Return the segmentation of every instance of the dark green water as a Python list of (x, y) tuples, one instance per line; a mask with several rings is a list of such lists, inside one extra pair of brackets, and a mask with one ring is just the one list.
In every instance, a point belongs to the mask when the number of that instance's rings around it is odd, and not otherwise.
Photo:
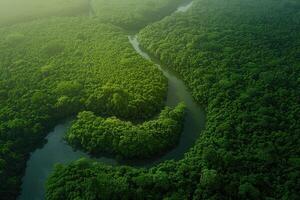
[[(168, 93), (166, 105), (171, 106), (175, 106), (180, 102), (185, 102), (187, 109), (187, 114), (185, 119), (184, 130), (181, 136), (180, 141), (177, 147), (158, 158), (149, 160), (142, 161), (120, 162), (114, 159), (105, 157), (97, 158), (97, 161), (112, 165), (119, 165), (124, 164), (139, 167), (149, 167), (167, 160), (173, 159), (177, 160), (183, 158), (185, 152), (194, 145), (194, 143), (205, 126), (205, 114), (202, 108), (196, 104), (187, 88), (177, 74), (167, 68), (167, 66), (161, 66), (158, 61), (152, 58), (144, 51), (140, 48), (137, 36), (128, 36), (129, 40), (136, 52), (146, 59), (154, 62), (167, 78), (169, 83), (168, 88)], [(80, 151), (75, 151), (67, 144), (63, 141), (63, 137), (70, 125), (70, 120), (64, 123), (56, 126), (52, 132), (48, 134), (47, 139), (48, 142), (41, 148), (32, 153), (30, 159), (28, 160), (25, 175), (23, 178), (22, 192), (18, 199), (21, 200), (40, 200), (44, 199), (46, 179), (53, 170), (55, 164), (59, 163), (66, 164), (83, 157), (90, 158), (90, 156)], [(176, 12), (186, 12), (192, 5), (192, 3), (179, 7)]]

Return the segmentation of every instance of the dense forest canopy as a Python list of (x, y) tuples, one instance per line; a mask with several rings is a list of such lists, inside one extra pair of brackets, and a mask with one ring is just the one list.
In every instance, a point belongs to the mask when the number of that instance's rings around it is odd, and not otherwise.
[[(193, 149), (179, 162), (169, 161), (147, 170), (121, 167), (113, 168), (84, 160), (65, 166), (58, 166), (48, 183), (47, 199), (71, 199), (75, 197), (97, 199), (180, 199), (299, 199), (299, 165), (300, 101), (300, 79), (299, 56), (300, 50), (299, 3), (295, 1), (253, 0), (240, 1), (236, 0), (221, 1), (217, 0), (197, 0), (188, 13), (177, 13), (147, 27), (140, 32), (139, 39), (143, 47), (159, 58), (166, 66), (170, 66), (180, 74), (198, 102), (207, 106), (207, 126)], [(84, 176), (85, 184), (81, 183)], [(95, 189), (90, 185), (97, 185)], [(112, 188), (123, 188), (117, 190)]]
[(92, 9), (95, 14), (100, 21), (111, 23), (122, 27), (127, 30), (137, 30), (145, 26), (151, 22), (158, 20), (169, 14), (175, 10), (177, 6), (184, 2), (188, 2), (188, 0), (135, 0), (91, 0)]
[(66, 139), (71, 145), (84, 150), (96, 156), (102, 153), (114, 154), (121, 158), (125, 159), (140, 158), (144, 159), (161, 154), (178, 143), (181, 131), (182, 133), (185, 110), (185, 104), (179, 104), (176, 108), (172, 109), (168, 107), (162, 110), (158, 117), (152, 120), (147, 121), (141, 124), (135, 124), (117, 119), (116, 117), (108, 118), (97, 117), (91, 112), (82, 112), (78, 114), (77, 118), (74, 122), (66, 135)]
[(0, 184), (0, 199), (10, 200), (16, 198), (20, 189), (21, 180), (29, 153), (41, 145), (47, 132), (59, 121), (71, 116), (78, 115), (65, 139), (73, 146), (93, 154), (110, 153), (118, 157), (148, 157), (173, 147), (178, 141), (184, 115), (184, 106), (181, 104), (174, 108), (164, 107), (167, 89), (167, 80), (154, 64), (145, 60), (136, 53), (128, 41), (128, 33), (139, 29), (138, 38), (141, 46), (166, 66), (178, 73), (190, 90), (196, 102), (206, 107), (207, 115), (206, 129), (201, 134), (194, 147), (187, 152), (181, 161), (169, 160), (147, 169), (124, 166), (113, 167), (93, 160), (82, 159), (66, 165), (58, 164), (47, 182), (46, 200), (102, 199), (251, 199), (278, 199), (295, 200), (300, 199), (300, 116), (300, 2), (295, 0), (194, 0), (191, 8), (186, 12), (177, 12), (170, 14), (183, 1), (175, 0), (133, 0), (113, 1), (91, 0), (94, 17), (57, 17), (0, 27)]
[(167, 82), (160, 71), (151, 63), (143, 59), (134, 52), (122, 30), (111, 25), (105, 25), (96, 20), (92, 20), (88, 18), (55, 18), (7, 27), (0, 29), (0, 78), (1, 93), (0, 106), (0, 133), (1, 181), (7, 184), (1, 184), (1, 195), (9, 199), (16, 195), (28, 154), (41, 142), (47, 130), (53, 126), (57, 121), (73, 115), (82, 110), (92, 111), (104, 117), (115, 116), (123, 119), (140, 120), (152, 117), (162, 109), (166, 94)]

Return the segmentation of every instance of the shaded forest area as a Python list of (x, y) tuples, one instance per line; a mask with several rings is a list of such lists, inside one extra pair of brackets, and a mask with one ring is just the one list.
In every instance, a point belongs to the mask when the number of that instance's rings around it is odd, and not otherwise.
[[(164, 106), (167, 89), (167, 80), (153, 64), (141, 58), (132, 48), (126, 35), (131, 26), (125, 31), (121, 28), (114, 25), (120, 23), (117, 21), (110, 21), (99, 15), (89, 17), (91, 10), (101, 9), (96, 1), (90, 2), (79, 0), (75, 2), (67, 0), (45, 1), (38, 1), (32, 0), (24, 2), (13, 0), (14, 1), (0, 1), (0, 22), (1, 26), (0, 31), (0, 133), (0, 183), (0, 199), (15, 199), (19, 194), (21, 183), (29, 153), (40, 147), (46, 142), (44, 139), (47, 133), (59, 122), (75, 115), (82, 111), (89, 111), (102, 118), (116, 117), (121, 126), (131, 121), (140, 123), (157, 117)], [(113, 16), (122, 16), (118, 19), (126, 18), (129, 12), (119, 12), (122, 8), (126, 8), (134, 17), (130, 23), (138, 23), (143, 26), (150, 22), (162, 17), (165, 12), (169, 12), (181, 2), (150, 0), (146, 3), (141, 1), (137, 5), (146, 9), (151, 9), (147, 15), (135, 8), (135, 0), (121, 1), (119, 7), (115, 10), (116, 2), (112, 1), (107, 8)], [(163, 126), (160, 120), (155, 122), (170, 130), (163, 130), (171, 138), (166, 138), (162, 149), (171, 148), (178, 142), (179, 130), (174, 134), (169, 131), (175, 128), (168, 125)], [(171, 124), (181, 128), (183, 119), (179, 117)], [(63, 17), (70, 15), (84, 15), (79, 17)], [(156, 12), (155, 17), (150, 17), (150, 12)], [(154, 11), (151, 5), (155, 6)]]
[(300, 83), (300, 50), (299, 3), (295, 1), (251, 0), (241, 1), (197, 0), (188, 13), (177, 13), (147, 27), (140, 32), (139, 39), (144, 47), (164, 63), (179, 72), (193, 93), (196, 100), (207, 107), (207, 126), (193, 149), (180, 162), (168, 161), (150, 169), (136, 169), (128, 167), (110, 167), (85, 160), (79, 161), (67, 166), (57, 166), (56, 170), (48, 182), (47, 199), (70, 199), (79, 198), (102, 199), (242, 199), (299, 199), (300, 177), (299, 149)]
[[(167, 66), (179, 73), (198, 103), (205, 106), (207, 111), (206, 128), (193, 148), (179, 161), (170, 160), (148, 169), (123, 166), (113, 167), (89, 160), (82, 159), (67, 165), (57, 165), (47, 184), (46, 200), (100, 199), (256, 199), (282, 199), (299, 200), (300, 175), (300, 2), (293, 0), (280, 1), (276, 0), (195, 0), (190, 10), (185, 13), (175, 13), (141, 30), (138, 37), (143, 47)], [(128, 30), (138, 29), (170, 12), (180, 2), (149, 0), (145, 1), (127, 0), (117, 5), (116, 1), (97, 1), (106, 5), (104, 13), (94, 0), (93, 5), (95, 17), (64, 17), (41, 20), (0, 28), (0, 184), (0, 199), (15, 199), (18, 194), (26, 162), (30, 153), (42, 143), (46, 134), (58, 121), (81, 112), (74, 126), (86, 115), (99, 122), (99, 128), (112, 129), (102, 125), (111, 119), (123, 129), (128, 135), (142, 128), (134, 125), (128, 125), (125, 121), (148, 120), (141, 125), (152, 123), (164, 108), (168, 81), (154, 65), (140, 57), (131, 47), (127, 38)], [(69, 134), (89, 126), (90, 121), (85, 119), (82, 126), (70, 130)], [(180, 125), (181, 119), (173, 122)]]
[(1, 36), (0, 43), (0, 92), (1, 96), (0, 103), (0, 174), (0, 182), (6, 184), (1, 184), (0, 188), (1, 198), (6, 199), (14, 199), (18, 192), (27, 159), (30, 152), (37, 148), (42, 142), (47, 132), (60, 121), (77, 114), (80, 111), (92, 111), (104, 117), (116, 116), (121, 119), (136, 120), (148, 119), (158, 114), (163, 107), (166, 96), (167, 86), (167, 80), (155, 66), (137, 55), (130, 45), (122, 30), (111, 25), (100, 24), (97, 20), (86, 18), (54, 18), (2, 28), (0, 32)]
[(76, 148), (82, 149), (96, 156), (104, 153), (116, 155), (122, 159), (143, 159), (159, 155), (170, 149), (178, 144), (179, 138), (183, 129), (183, 125), (185, 113), (185, 104), (179, 104), (176, 108), (172, 109), (168, 107), (162, 110), (158, 117), (152, 120), (147, 121), (141, 124), (133, 124), (132, 122), (119, 120), (115, 117), (109, 118), (96, 117), (93, 112), (82, 112), (78, 114), (77, 119), (73, 122), (72, 126), (66, 135), (66, 139), (70, 144)]
[(91, 0), (91, 4), (95, 15), (101, 22), (110, 23), (121, 27), (126, 30), (133, 31), (137, 31), (144, 27), (152, 22), (157, 21), (170, 14), (180, 5), (185, 2), (189, 2), (189, 0), (142, 0), (144, 1), (136, 0), (109, 0), (111, 1), (103, 0)]

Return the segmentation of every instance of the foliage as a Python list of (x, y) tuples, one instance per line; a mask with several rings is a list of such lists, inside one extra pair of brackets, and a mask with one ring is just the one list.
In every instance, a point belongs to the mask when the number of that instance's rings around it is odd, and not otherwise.
[[(299, 5), (298, 1), (250, 0), (241, 1), (237, 0), (196, 0), (191, 10), (186, 13), (177, 13), (143, 29), (139, 36), (142, 45), (168, 66), (172, 67), (180, 74), (198, 102), (207, 105), (207, 122), (206, 129), (193, 149), (186, 154), (185, 158), (177, 162), (168, 161), (149, 169), (138, 169), (126, 167), (111, 167), (88, 161), (83, 165), (76, 162), (57, 168), (48, 181), (47, 199), (119, 199), (121, 194), (123, 199), (290, 199), (294, 200), (299, 199), (299, 169), (300, 97), (300, 59), (300, 48)], [(119, 194), (108, 185), (112, 185), (122, 188)], [(87, 187), (94, 183), (101, 183), (94, 187)]]
[(151, 22), (156, 21), (162, 18), (172, 12), (182, 3), (188, 1), (186, 0), (133, 0), (109, 0), (111, 1), (103, 0), (91, 0), (92, 8), (96, 17), (102, 21), (106, 23), (111, 23), (124, 28), (128, 30), (138, 30)]
[(183, 104), (179, 104), (176, 108), (172, 109), (167, 107), (161, 112), (157, 119), (155, 119), (136, 125), (131, 122), (124, 122), (114, 117), (112, 118), (107, 118), (97, 117), (91, 112), (82, 112), (78, 114), (77, 119), (73, 122), (72, 126), (66, 135), (66, 139), (71, 145), (95, 155), (98, 155), (102, 153), (107, 153), (117, 155), (122, 158), (144, 158), (159, 154), (176, 145), (182, 130), (185, 106)]
[[(86, 160), (80, 160), (65, 166), (61, 165), (57, 166), (47, 183), (47, 191), (46, 198), (50, 200), (99, 199), (289, 199), (294, 200), (299, 199), (300, 157), (299, 141), (300, 125), (300, 59), (300, 27), (299, 2), (292, 0), (242, 0), (195, 0), (192, 9), (186, 13), (177, 13), (145, 28), (139, 35), (142, 46), (180, 74), (198, 102), (207, 106), (207, 122), (206, 129), (192, 149), (179, 161), (167, 161), (149, 169), (120, 166), (113, 167)], [(126, 18), (125, 4), (113, 5), (117, 11), (110, 10), (112, 17), (120, 13), (121, 19), (105, 19), (105, 15), (95, 10), (98, 16), (93, 21), (87, 18), (75, 19), (55, 19), (8, 27), (0, 30), (0, 180), (1, 199), (15, 199), (28, 154), (41, 142), (47, 129), (58, 120), (84, 110), (91, 111), (80, 113), (92, 118), (92, 122), (114, 125), (101, 126), (108, 130), (113, 130), (120, 125), (122, 131), (138, 129), (146, 124), (157, 123), (153, 120), (139, 125), (135, 125), (113, 118), (100, 118), (115, 116), (121, 119), (146, 119), (154, 116), (162, 107), (166, 89), (166, 80), (156, 68), (138, 56), (129, 45), (124, 31), (111, 25), (98, 24), (103, 21), (126, 27), (141, 27), (155, 18), (144, 20), (144, 14)], [(90, 126), (84, 119), (84, 123), (76, 131)], [(126, 11), (134, 13), (132, 4)], [(142, 15), (142, 20), (133, 21)], [(96, 117), (92, 113), (105, 116)], [(84, 131), (88, 136), (91, 132)]]
[(1, 198), (12, 199), (17, 195), (21, 180), (29, 153), (42, 143), (45, 135), (58, 121), (84, 110), (92, 111), (104, 117), (114, 116), (130, 120), (141, 120), (151, 118), (157, 114), (163, 108), (167, 87), (167, 80), (154, 65), (140, 57), (129, 44), (124, 32), (120, 29), (111, 25), (99, 24), (98, 20), (83, 18), (54, 18), (47, 20), (43, 20), (11, 26), (0, 29), (0, 155), (0, 182), (6, 184), (1, 184), (0, 189)]
[[(137, 169), (125, 166), (119, 167), (112, 167), (84, 159), (81, 159), (67, 166), (57, 165), (54, 172), (51, 177), (47, 182), (47, 188), (46, 199), (64, 200), (85, 199), (94, 199), (104, 200), (108, 199), (115, 200), (122, 199), (126, 200), (135, 199), (162, 199), (161, 193), (163, 193), (166, 199), (186, 199), (184, 195), (185, 191), (181, 189), (174, 191), (177, 178), (184, 178), (184, 174), (180, 173), (187, 173), (179, 169), (173, 161), (169, 161), (160, 167), (153, 168), (150, 174), (145, 168)], [(168, 170), (177, 170), (179, 174), (170, 174)]]
[(299, 194), (294, 187), (289, 187), (291, 182), (299, 186), (299, 182), (295, 181), (295, 177), (299, 177), (299, 168), (287, 161), (292, 158), (299, 158), (300, 154), (299, 148), (300, 114), (300, 86), (299, 82), (300, 72), (300, 17), (297, 13), (297, 8), (300, 4), (293, 1), (283, 1), (279, 2), (270, 0), (260, 1), (247, 0), (242, 2), (237, 0), (223, 1), (214, 0), (210, 1), (201, 0), (196, 2), (193, 8), (186, 14), (178, 13), (146, 28), (139, 35), (142, 46), (158, 57), (164, 63), (169, 66), (173, 66), (176, 71), (180, 73), (198, 102), (207, 105), (207, 127), (195, 148), (202, 158), (203, 167), (212, 170), (216, 170), (218, 175), (224, 178), (226, 186), (216, 191), (214, 186), (198, 186), (201, 199), (215, 198), (218, 194), (227, 199), (264, 199), (268, 197), (278, 199), (296, 199), (300, 198)]

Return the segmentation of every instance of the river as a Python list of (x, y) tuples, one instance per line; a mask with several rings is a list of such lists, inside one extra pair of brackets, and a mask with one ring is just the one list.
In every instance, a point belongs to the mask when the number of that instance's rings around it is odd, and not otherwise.
[[(132, 161), (128, 162), (124, 161), (118, 161), (112, 158), (103, 157), (95, 159), (97, 161), (112, 165), (122, 165), (124, 164), (136, 167), (150, 167), (166, 160), (174, 159), (177, 160), (183, 158), (185, 152), (194, 145), (195, 142), (205, 125), (205, 114), (203, 109), (195, 103), (188, 89), (178, 75), (174, 72), (166, 67), (161, 65), (157, 59), (153, 58), (144, 50), (140, 47), (137, 36), (128, 36), (129, 41), (138, 54), (156, 64), (158, 67), (168, 79), (168, 91), (166, 105), (171, 106), (175, 106), (180, 102), (185, 102), (187, 109), (187, 113), (185, 118), (184, 129), (178, 145), (161, 157), (139, 161)], [(19, 196), (18, 200), (40, 200), (45, 199), (45, 183), (49, 175), (53, 170), (56, 163), (66, 164), (83, 157), (90, 158), (90, 156), (80, 151), (75, 151), (62, 139), (70, 125), (72, 121), (68, 120), (66, 122), (56, 126), (52, 132), (47, 135), (47, 143), (40, 149), (38, 149), (32, 153), (27, 163), (27, 167), (23, 179), (21, 196)], [(186, 12), (192, 5), (192, 1), (191, 3), (180, 6), (178, 8), (175, 12)]]

